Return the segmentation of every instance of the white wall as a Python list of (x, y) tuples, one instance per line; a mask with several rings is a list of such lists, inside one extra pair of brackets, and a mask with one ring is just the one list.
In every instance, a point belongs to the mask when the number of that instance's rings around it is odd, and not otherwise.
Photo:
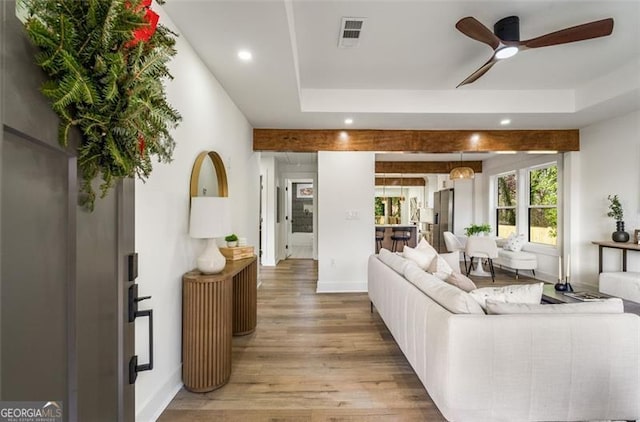
[(319, 275), (317, 292), (367, 291), (367, 257), (374, 252), (374, 186), (375, 154), (368, 152), (318, 152), (318, 182), (317, 186), (318, 200), (318, 243)]
[[(611, 234), (615, 229), (615, 224), (612, 218), (606, 216), (608, 205), (607, 194), (618, 194), (623, 207), (626, 231), (633, 235), (633, 229), (640, 229), (640, 110), (629, 114), (592, 125), (580, 130), (580, 152), (569, 154), (575, 168), (570, 187), (575, 190), (571, 197), (578, 204), (572, 204), (570, 219), (574, 227), (571, 243), (572, 256), (576, 264), (572, 266), (575, 281), (597, 286), (598, 268), (598, 248), (590, 241), (611, 240)], [(604, 255), (604, 271), (621, 271), (621, 263), (620, 252), (608, 249)], [(628, 271), (640, 271), (640, 253), (629, 251), (628, 256)]]
[(474, 180), (456, 180), (454, 183), (454, 223), (453, 232), (456, 234), (464, 234), (464, 228), (469, 226), (473, 221), (474, 215), (473, 211), (474, 191)]
[[(249, 245), (257, 246), (259, 189), (258, 154), (252, 152), (252, 129), (245, 118), (188, 44), (183, 36), (177, 39), (178, 53), (170, 65), (175, 80), (167, 84), (168, 101), (183, 115), (183, 121), (174, 134), (176, 145), (173, 162), (169, 164), (154, 163), (154, 171), (146, 183), (136, 182), (136, 248), (139, 254), (139, 287), (141, 296), (151, 295), (152, 299), (141, 304), (141, 309), (154, 308), (154, 337), (155, 363), (154, 370), (140, 373), (136, 384), (136, 421), (154, 421), (181, 386), (181, 278), (184, 273), (194, 268), (196, 256), (204, 249), (204, 240), (191, 239), (188, 235), (189, 195), (189, 182), (193, 162), (198, 153), (205, 150), (215, 150), (220, 154), (225, 164), (229, 183), (229, 193), (233, 211), (232, 230), (240, 236), (246, 237)], [(146, 320), (136, 325), (136, 352), (143, 363), (147, 361)], [(158, 5), (153, 8), (161, 14), (160, 22), (176, 30)]]

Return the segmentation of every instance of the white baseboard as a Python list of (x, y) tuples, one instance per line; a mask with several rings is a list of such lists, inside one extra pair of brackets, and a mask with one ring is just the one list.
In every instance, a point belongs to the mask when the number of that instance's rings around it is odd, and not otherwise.
[(155, 422), (166, 408), (183, 386), (182, 381), (182, 365), (180, 365), (175, 372), (171, 375), (167, 381), (158, 391), (155, 395), (144, 404), (140, 410), (136, 412), (136, 422)]
[(368, 285), (366, 281), (342, 281), (336, 282), (324, 281), (318, 280), (317, 285), (316, 293), (360, 293), (368, 291)]

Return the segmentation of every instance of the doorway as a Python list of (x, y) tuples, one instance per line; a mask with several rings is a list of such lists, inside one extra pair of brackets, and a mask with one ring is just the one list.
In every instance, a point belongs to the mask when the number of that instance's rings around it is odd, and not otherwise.
[(315, 233), (314, 228), (315, 210), (315, 192), (313, 179), (286, 179), (287, 193), (287, 230), (286, 259), (313, 259), (314, 255)]

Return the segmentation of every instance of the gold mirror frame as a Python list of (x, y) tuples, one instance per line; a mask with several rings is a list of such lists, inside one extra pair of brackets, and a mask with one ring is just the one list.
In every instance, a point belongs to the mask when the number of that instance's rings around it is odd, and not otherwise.
[(190, 182), (190, 197), (194, 197), (198, 196), (198, 183), (202, 165), (206, 157), (209, 157), (214, 166), (218, 183), (218, 189), (219, 197), (228, 197), (228, 188), (226, 171), (221, 157), (214, 151), (202, 151), (197, 157), (194, 163), (192, 170)]

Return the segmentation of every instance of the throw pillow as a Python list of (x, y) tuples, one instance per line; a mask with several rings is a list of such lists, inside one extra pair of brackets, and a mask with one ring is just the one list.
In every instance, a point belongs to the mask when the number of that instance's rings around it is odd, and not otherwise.
[(486, 309), (486, 300), (492, 300), (507, 303), (516, 303), (539, 304), (541, 300), (543, 288), (543, 282), (532, 284), (512, 285), (501, 287), (487, 287), (474, 290), (469, 293), (480, 305), (484, 309)]
[(431, 273), (441, 280), (445, 280), (453, 273), (453, 269), (451, 267), (444, 258), (440, 255), (436, 255), (436, 256), (431, 262), (427, 270), (427, 271)]
[(420, 249), (422, 250), (424, 249), (432, 251), (432, 252), (437, 254), (437, 252), (433, 246), (429, 244), (429, 242), (423, 237), (420, 241), (416, 247), (416, 249)]
[(409, 263), (406, 267), (404, 275), (406, 279), (424, 293), (435, 302), (452, 313), (459, 314), (483, 314), (484, 312), (475, 300), (467, 293), (453, 286), (438, 279), (432, 275), (419, 269), (415, 264)]
[(453, 252), (440, 254), (440, 255), (447, 263), (452, 269), (454, 273), (459, 273), (461, 272), (460, 267), (460, 255), (459, 251), (455, 251)]
[(490, 300), (486, 300), (486, 308), (487, 314), (615, 314), (624, 312), (623, 303), (620, 298), (612, 298), (599, 301), (593, 301), (578, 303), (556, 304), (533, 304), (507, 303)]
[(466, 292), (470, 292), (478, 288), (473, 281), (464, 275), (459, 272), (453, 272), (445, 281), (448, 283), (453, 285)]
[(432, 262), (436, 257), (437, 253), (428, 249), (416, 249), (406, 246), (405, 246), (403, 250), (403, 257), (410, 260), (414, 262), (424, 271), (428, 269)]
[(512, 251), (516, 252), (521, 251), (524, 245), (525, 241), (525, 234), (518, 234), (512, 233), (508, 238), (503, 247), (503, 249)]

